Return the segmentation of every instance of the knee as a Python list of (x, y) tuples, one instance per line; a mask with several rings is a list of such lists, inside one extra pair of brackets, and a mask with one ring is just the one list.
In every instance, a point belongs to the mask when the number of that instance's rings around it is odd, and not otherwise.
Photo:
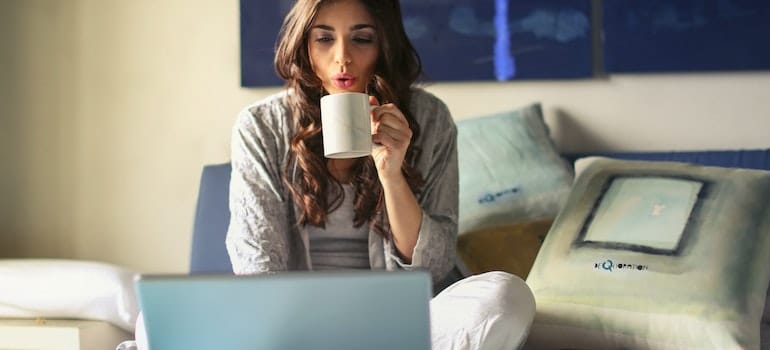
[[(449, 339), (471, 339), (475, 349), (514, 349), (520, 347), (528, 336), (535, 313), (535, 299), (529, 287), (520, 277), (504, 272), (489, 272), (482, 274), (471, 276), (454, 284), (446, 289), (432, 302), (435, 327), (437, 335), (434, 339), (435, 344), (444, 344)], [(466, 349), (463, 347), (448, 347), (454, 349)], [(452, 317), (460, 314), (464, 315), (461, 317)]]
[(533, 294), (525, 281), (517, 276), (503, 272), (489, 272), (487, 277), (494, 284), (493, 301), (496, 305), (498, 320), (498, 329), (502, 329), (507, 332), (501, 332), (499, 342), (499, 348), (518, 348), (526, 341), (534, 319), (536, 311), (535, 299)]
[(503, 309), (514, 311), (519, 314), (525, 314), (534, 317), (535, 311), (535, 299), (533, 293), (524, 280), (517, 276), (509, 273), (498, 271), (494, 271), (479, 275), (494, 282), (494, 295), (496, 300)]
[(515, 275), (499, 271), (494, 271), (468, 277), (454, 284), (443, 291), (436, 299), (461, 299), (469, 302), (473, 300), (477, 308), (487, 311), (483, 314), (490, 313), (510, 315), (515, 315), (523, 321), (529, 319), (529, 323), (535, 316), (535, 301), (533, 293), (524, 280)]
[(534, 310), (535, 299), (530, 289), (524, 280), (517, 276), (506, 272), (498, 271), (493, 271), (468, 277), (456, 284), (460, 288), (477, 291), (482, 291), (492, 300), (497, 304), (503, 306), (514, 306), (519, 305), (525, 307), (530, 307)]

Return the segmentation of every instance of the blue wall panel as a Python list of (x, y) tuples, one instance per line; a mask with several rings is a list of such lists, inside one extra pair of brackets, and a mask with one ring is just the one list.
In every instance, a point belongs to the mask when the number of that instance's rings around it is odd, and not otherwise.
[(758, 70), (770, 68), (770, 1), (766, 0), (603, 0), (603, 24), (605, 70), (610, 73), (619, 72), (673, 72), (739, 70)]
[[(401, 0), (402, 9), (407, 32), (421, 57), (428, 81), (510, 80), (529, 79), (583, 78), (592, 76), (590, 0), (550, 0), (528, 1), (498, 0)], [(270, 86), (282, 84), (274, 72), (272, 64), (274, 43), (282, 20), (292, 4), (292, 0), (269, 1), (253, 0), (241, 0), (241, 69), (243, 86)]]

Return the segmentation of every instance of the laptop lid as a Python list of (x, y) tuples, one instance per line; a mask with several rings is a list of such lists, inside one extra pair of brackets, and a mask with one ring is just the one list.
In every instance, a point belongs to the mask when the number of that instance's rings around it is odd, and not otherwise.
[(230, 349), (278, 349), (430, 349), (429, 301), (431, 296), (430, 275), (424, 271), (348, 271), (344, 272), (286, 272), (278, 274), (247, 276), (220, 275), (141, 275), (136, 282), (137, 293), (144, 320), (150, 350), (183, 349), (190, 350)]

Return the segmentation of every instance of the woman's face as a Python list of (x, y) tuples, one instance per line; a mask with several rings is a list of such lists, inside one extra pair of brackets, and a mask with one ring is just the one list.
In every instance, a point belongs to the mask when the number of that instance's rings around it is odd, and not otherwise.
[(379, 43), (375, 28), (375, 22), (364, 6), (357, 0), (338, 0), (322, 4), (311, 26), (308, 37), (308, 49), (311, 66), (321, 81), (323, 86), (330, 94), (342, 92), (365, 92), (368, 83), (374, 71), (379, 53)]

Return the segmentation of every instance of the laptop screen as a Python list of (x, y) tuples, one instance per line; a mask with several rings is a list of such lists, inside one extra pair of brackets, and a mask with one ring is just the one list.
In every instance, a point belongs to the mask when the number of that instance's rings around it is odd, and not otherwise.
[(429, 301), (431, 294), (430, 275), (424, 271), (348, 271), (344, 272), (286, 272), (277, 274), (249, 276), (219, 275), (143, 275), (135, 283), (151, 350), (178, 349), (276, 349), (430, 349)]

